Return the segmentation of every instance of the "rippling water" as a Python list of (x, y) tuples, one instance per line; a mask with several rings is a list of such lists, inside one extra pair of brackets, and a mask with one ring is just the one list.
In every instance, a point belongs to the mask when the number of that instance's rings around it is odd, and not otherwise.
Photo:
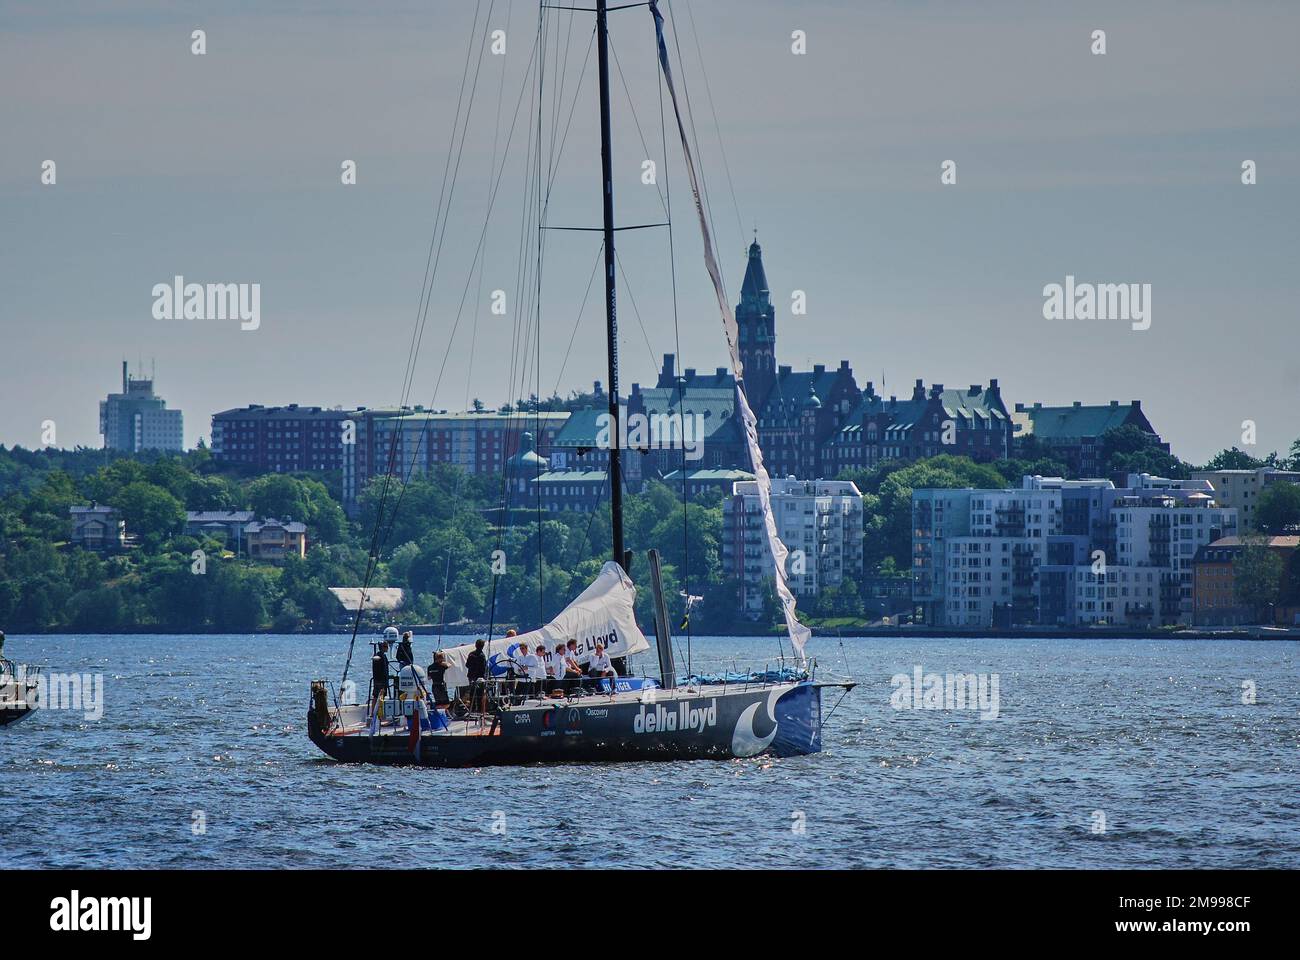
[[(848, 668), (860, 683), (828, 720), (823, 754), (789, 759), (513, 768), (457, 771), (338, 765), (317, 752), (304, 732), (309, 678), (340, 675), (347, 638), (217, 636), (11, 637), (6, 653), (60, 672), (103, 673), (106, 686), (103, 718), (50, 709), (0, 733), (0, 825), (6, 865), (26, 867), (590, 866), (921, 867), (1300, 867), (1300, 679), (1295, 642), (855, 639), (813, 641), (824, 667)], [(971, 712), (893, 710), (890, 677), (921, 665), (925, 671), (998, 674), (1000, 716), (988, 721)], [(695, 642), (696, 656), (766, 657), (770, 642), (715, 637)], [(1242, 681), (1254, 681), (1257, 703), (1242, 704)], [(417, 637), (417, 658), (427, 660), (431, 640)]]

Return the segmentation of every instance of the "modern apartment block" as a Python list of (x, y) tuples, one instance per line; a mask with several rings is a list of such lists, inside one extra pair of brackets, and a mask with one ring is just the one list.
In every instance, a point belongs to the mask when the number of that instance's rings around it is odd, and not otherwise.
[(99, 429), (105, 449), (135, 452), (146, 450), (180, 451), (184, 450), (183, 417), (182, 410), (167, 409), (165, 400), (153, 393), (153, 380), (131, 377), (125, 360), (122, 365), (122, 393), (108, 395), (99, 405)]
[(457, 466), (472, 474), (500, 474), (505, 462), (519, 450), (522, 436), (527, 432), (534, 437), (537, 455), (546, 457), (557, 434), (570, 416), (566, 411), (517, 414), (490, 412), (449, 413), (445, 411), (417, 411), (399, 414), (377, 415), (372, 418), (368, 445), (360, 453), (365, 469), (361, 481), (386, 474), (391, 460), (395, 476), (404, 477), (422, 473), (439, 463)]
[[(771, 481), (771, 503), (778, 536), (790, 552), (786, 570), (789, 586), (796, 596), (817, 596), (823, 588), (838, 586), (847, 578), (857, 581), (862, 575), (863, 510), (860, 490), (851, 481), (806, 481), (789, 478)], [(772, 579), (772, 561), (762, 524), (757, 481), (745, 480), (734, 483), (731, 497), (723, 502), (723, 529), (722, 558), (724, 575), (740, 582), (739, 608), (753, 617), (761, 614), (766, 590), (764, 582)]]
[(260, 472), (341, 471), (344, 510), (355, 517), (360, 493), (372, 478), (385, 476), (391, 464), (394, 476), (403, 478), (423, 473), (436, 464), (452, 464), (474, 474), (500, 473), (504, 462), (519, 450), (520, 437), (529, 430), (537, 434), (538, 452), (548, 451), (570, 415), (566, 412), (517, 413), (429, 411), (417, 406), (409, 409), (326, 408), (293, 404), (281, 407), (254, 405), (216, 413), (212, 419), (212, 450), (215, 460), (246, 465)]
[(1025, 477), (1019, 490), (916, 490), (913, 496), (913, 603), (928, 623), (947, 626), (1002, 627), (1017, 624), (1126, 624), (1151, 627), (1193, 621), (1193, 559), (1200, 547), (1237, 531), (1236, 510), (1219, 506), (1208, 482), (1170, 480), (1143, 474), (1129, 475), (1126, 486), (1118, 489), (1108, 480), (1067, 481), (1060, 478)]
[(255, 404), (214, 414), (211, 429), (211, 448), (214, 459), (228, 463), (244, 464), (266, 473), (342, 470), (351, 450), (363, 411), (293, 404), (279, 407), (267, 407)]
[(1254, 510), (1258, 499), (1268, 485), (1275, 483), (1300, 483), (1300, 472), (1265, 467), (1256, 469), (1197, 471), (1192, 474), (1193, 479), (1209, 481), (1216, 493), (1216, 500), (1223, 506), (1235, 508), (1238, 512), (1240, 530), (1245, 531), (1254, 530)]

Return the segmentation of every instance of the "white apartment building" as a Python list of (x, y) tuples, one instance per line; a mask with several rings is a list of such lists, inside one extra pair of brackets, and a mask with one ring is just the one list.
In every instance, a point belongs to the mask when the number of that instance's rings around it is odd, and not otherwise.
[[(795, 596), (814, 597), (824, 588), (839, 586), (846, 577), (856, 580), (862, 573), (863, 510), (860, 490), (850, 481), (805, 481), (789, 478), (771, 481), (771, 503), (778, 536), (790, 553), (786, 565), (787, 582)], [(763, 611), (764, 581), (773, 579), (773, 563), (766, 541), (756, 480), (734, 482), (732, 497), (723, 503), (723, 566), (725, 575), (737, 579), (741, 585), (741, 611), (755, 616)]]
[(969, 500), (969, 535), (947, 538), (944, 559), (947, 600), (944, 621), (949, 625), (988, 626), (1038, 620), (1039, 568), (1046, 562), (1048, 537), (1058, 534), (1061, 521), (1061, 490), (1024, 488), (1017, 490), (971, 490)]
[(1233, 508), (1238, 511), (1238, 525), (1241, 531), (1254, 530), (1254, 511), (1257, 500), (1269, 484), (1281, 482), (1300, 483), (1300, 472), (1265, 467), (1257, 469), (1198, 471), (1192, 473), (1193, 480), (1208, 481), (1212, 486), (1219, 506)]
[(1055, 478), (1025, 477), (1019, 490), (916, 490), (913, 496), (913, 599), (929, 624), (993, 628), (1015, 623), (1160, 625), (1191, 622), (1193, 610), (1193, 559), (1199, 547), (1238, 531), (1236, 510), (1219, 505), (1212, 486), (1204, 480), (1172, 480), (1144, 474), (1128, 476), (1126, 487), (1117, 489), (1107, 480), (1067, 482)]

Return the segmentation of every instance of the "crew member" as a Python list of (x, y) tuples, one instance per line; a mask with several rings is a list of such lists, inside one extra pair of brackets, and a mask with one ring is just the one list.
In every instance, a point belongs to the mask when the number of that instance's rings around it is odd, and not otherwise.
[(538, 665), (537, 658), (526, 644), (519, 646), (513, 659), (516, 675), (515, 693), (524, 699), (533, 693), (533, 681)]
[(538, 643), (535, 648), (535, 654), (533, 658), (535, 662), (529, 669), (529, 677), (532, 689), (532, 695), (539, 696), (546, 690), (547, 686), (548, 671), (547, 660), (549, 656), (543, 643)]
[(427, 675), (431, 693), (435, 703), (439, 706), (447, 706), (450, 702), (450, 698), (446, 684), (445, 675), (449, 666), (444, 652), (440, 650), (435, 652), (433, 662), (428, 666)]
[(576, 686), (580, 686), (584, 675), (578, 660), (576, 640), (570, 639), (564, 649), (563, 666), (564, 688), (566, 692), (572, 691)]
[(551, 678), (547, 687), (548, 692), (564, 688), (566, 648), (564, 643), (557, 643), (554, 653), (550, 655), (548, 669)]
[(479, 638), (475, 643), (475, 648), (466, 658), (466, 667), (471, 693), (471, 708), (486, 712), (486, 689), (485, 680), (487, 669), (487, 660), (484, 651), (485, 641)]
[(597, 642), (591, 659), (588, 666), (588, 675), (596, 680), (595, 689), (600, 690), (600, 683), (603, 678), (611, 678), (611, 692), (616, 692), (616, 682), (618, 675), (602, 643)]
[(387, 654), (389, 643), (381, 640), (372, 659), (372, 700), (375, 710), (378, 711), (380, 702), (388, 693), (389, 681), (389, 662)]
[(395, 654), (396, 659), (401, 666), (409, 666), (414, 664), (414, 658), (412, 644), (412, 632), (409, 630), (404, 632), (398, 645)]

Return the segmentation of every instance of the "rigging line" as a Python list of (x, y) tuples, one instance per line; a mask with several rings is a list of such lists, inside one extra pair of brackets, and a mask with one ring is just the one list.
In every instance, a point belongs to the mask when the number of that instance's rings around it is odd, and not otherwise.
[[(644, 136), (626, 80), (624, 76), (614, 43), (611, 38), (609, 46), (634, 122), (640, 141), (648, 160), (651, 152)], [(658, 197), (666, 216), (668, 212), (663, 192), (659, 187), (656, 178), (655, 184)]]
[[(422, 310), (419, 319), (413, 354), (408, 359), (408, 375), (403, 388), (408, 395), (413, 388), (414, 377), (425, 330), (453, 202), (459, 178), (459, 173), (464, 153), (472, 111), (483, 61), (483, 54), (481, 46), (470, 89), (470, 96), (465, 108), (465, 120), (460, 132), (460, 145), (456, 152), (456, 162), (452, 172), (451, 184), (439, 226), (434, 226), (438, 236), (437, 247), (424, 293)], [(483, 28), (485, 41), (496, 0), (491, 0)]]
[[(433, 283), (441, 253), (441, 239), (445, 234), (445, 222), (450, 210), (451, 200), (459, 170), (459, 155), (463, 153), (465, 140), (462, 133), (459, 151), (456, 146), (456, 138), (460, 125), (469, 63), (474, 45), (473, 41), (478, 32), (478, 18), (481, 7), (481, 0), (476, 7), (468, 44), (451, 136), (445, 161), (443, 175), (421, 290), (398, 406), (399, 410), (407, 404), (413, 384), (414, 371), (427, 315), (428, 298), (432, 295)], [(396, 443), (398, 434), (394, 433), (387, 464), (377, 514), (376, 537), (381, 525), (391, 486), (396, 457)], [(373, 556), (375, 544), (372, 539), (372, 554), (366, 577), (367, 585), (377, 563), (377, 557)], [(451, 169), (453, 153), (458, 157), (455, 169)], [(361, 609), (359, 605), (357, 621), (359, 626)], [(468, 126), (468, 111), (466, 111), (466, 131)], [(451, 182), (451, 196), (447, 191)]]
[[(543, 221), (558, 165), (558, 156), (562, 155), (573, 113), (571, 106), (568, 123), (557, 149), (554, 132), (551, 140), (552, 153), (545, 199), (542, 193), (542, 155), (543, 97), (537, 97), (538, 112), (538, 136), (535, 163), (536, 174), (535, 188), (525, 206), (530, 215), (536, 202), (536, 220), (529, 217), (526, 232), (521, 235), (521, 243), (533, 233), (527, 230), (528, 224), (536, 227), (536, 246), (534, 301), (527, 311), (520, 309), (519, 320), (535, 317), (536, 328), (530, 319), (522, 356), (528, 357), (528, 338), (532, 336), (535, 356), (533, 376), (535, 382), (533, 412), (536, 436), (541, 437), (541, 306), (542, 272), (545, 244)], [(541, 486), (535, 484), (537, 519), (537, 561), (539, 624), (543, 622), (545, 614), (544, 593), (544, 554), (541, 519)], [(590, 56), (591, 43), (574, 94), (574, 107), (581, 90), (582, 82)], [(557, 117), (551, 128), (555, 131), (558, 120), (558, 110), (563, 97), (553, 97), (553, 109)], [(544, 69), (539, 71), (538, 84), (539, 90), (544, 86)], [(526, 359), (520, 383), (528, 383)], [(503, 496), (508, 504), (509, 486), (503, 482)], [(498, 538), (504, 536), (505, 522), (498, 529)], [(495, 586), (494, 582), (492, 619), (495, 618)], [(506, 514), (502, 521), (508, 521), (508, 510)]]
[[(413, 387), (414, 378), (438, 270), (466, 143), (469, 125), (483, 61), (483, 52), (481, 47), (464, 113), (465, 119), (460, 129), (460, 146), (455, 150), (456, 160), (451, 173), (450, 189), (446, 193), (446, 207), (440, 207), (441, 220), (435, 227), (436, 242), (431, 270), (427, 268), (427, 281), (422, 290), (422, 309), (419, 313), (412, 349), (408, 356), (407, 374), (404, 381), (401, 407), (405, 407)], [(376, 538), (372, 543), (371, 565), (367, 573), (367, 585), (379, 563), (379, 553), (386, 544), (396, 520), (396, 510), (404, 498), (405, 488), (415, 467), (422, 443), (418, 442), (402, 481), (403, 486), (385, 534), (379, 539), (395, 466), (397, 441), (401, 433), (400, 429), (395, 430), (377, 517)], [(495, 0), (492, 1), (483, 22), (484, 38), (495, 6)], [(428, 421), (426, 416), (420, 435), (421, 442), (427, 429)], [(460, 105), (458, 100), (457, 123), (453, 125), (453, 144), (456, 127), (459, 123)], [(472, 37), (477, 34), (477, 7), (476, 12)]]
[(552, 107), (552, 124), (550, 132), (551, 138), (550, 142), (551, 150), (548, 165), (548, 172), (554, 172), (555, 165), (556, 130), (558, 126), (559, 110), (563, 103), (565, 86), (567, 82), (569, 56), (576, 18), (570, 14), (568, 28), (565, 37), (564, 52), (558, 73), (559, 77), (559, 84), (553, 84)]
[(545, 207), (543, 211), (543, 221), (545, 212), (549, 209), (550, 198), (568, 137), (577, 103), (589, 64), (596, 34), (593, 28), (583, 65), (573, 96), (558, 151), (554, 158), (554, 163), (548, 172)]
[(597, 251), (582, 302), (575, 317), (574, 326), (569, 339), (553, 392), (558, 395), (558, 389), (564, 374), (580, 324), (599, 265), (604, 247), (603, 241), (597, 247)]
[[(489, 194), (487, 210), (472, 264), (466, 280), (457, 314), (456, 323), (451, 332), (430, 403), (430, 407), (436, 407), (437, 394), (460, 320), (463, 314), (464, 306), (474, 274), (474, 265), (479, 263), (485, 244), (487, 231), (503, 177), (506, 163), (504, 157), (495, 170), (495, 181)], [(518, 119), (518, 103), (507, 139), (504, 152), (508, 154)], [(416, 444), (415, 457), (418, 458), (428, 426), (429, 419), (426, 417)], [(409, 480), (414, 471), (414, 459), (405, 479)], [(533, 59), (530, 55), (530, 66)], [(399, 497), (398, 506), (402, 502)]]
[(452, 157), (456, 150), (456, 139), (459, 129), (469, 65), (478, 28), (478, 15), (481, 8), (481, 0), (478, 1), (467, 45), (456, 109), (444, 163), (444, 168), (421, 288), (407, 361), (399, 407), (405, 403), (409, 393), (413, 365), (411, 359), (420, 330), (420, 318), (423, 312), (425, 300), (430, 288), (430, 276), (441, 222)]
[(632, 292), (630, 283), (624, 270), (620, 256), (616, 249), (615, 258), (619, 272), (623, 279), (624, 287), (641, 331), (646, 345), (652, 368), (655, 362), (655, 353), (649, 341), (647, 332)]
[[(458, 326), (463, 315), (464, 305), (474, 273), (474, 265), (482, 255), (488, 225), (504, 173), (506, 162), (503, 156), (489, 201), (478, 243), (462, 295), (455, 322), (448, 339), (430, 403), (431, 408), (436, 407), (436, 400)], [(431, 417), (427, 414), (423, 419), (413, 454), (410, 458), (409, 468), (406, 472), (387, 528), (378, 544), (379, 551), (386, 546), (396, 522), (396, 517), (406, 493), (428, 431)], [(503, 152), (508, 153), (518, 121), (518, 106), (515, 113)], [(525, 70), (531, 67), (535, 54), (535, 49)], [(394, 433), (394, 445), (395, 449), (397, 432)], [(377, 567), (378, 551), (376, 551), (375, 563)], [(518, 101), (522, 102), (523, 90)], [(526, 83), (525, 89), (531, 85)]]
[[(492, 173), (496, 170), (497, 162), (507, 58), (502, 57), (502, 63), (494, 125), (494, 134), (488, 181), (488, 201), (491, 197)], [(478, 324), (477, 320), (472, 327), (470, 353), (467, 371), (466, 389), (464, 406), (467, 411), (470, 406), (470, 394), (472, 387), (473, 367), (476, 344)], [(479, 260), (479, 277), (475, 303), (481, 306), (482, 280), (486, 257)], [(514, 0), (509, 0), (507, 7), (506, 36), (510, 31)]]
[[(534, 436), (540, 436), (541, 412), (541, 320), (542, 266), (544, 251), (544, 235), (541, 229), (542, 216), (539, 211), (537, 222), (536, 244), (535, 295), (536, 324), (534, 378), (535, 390), (538, 400), (534, 410)], [(537, 511), (537, 567), (538, 589), (538, 624), (544, 623), (543, 555), (541, 509), (541, 488), (534, 477)], [(566, 39), (565, 58), (561, 67), (561, 80), (559, 92), (562, 96), (565, 67), (567, 63), (569, 45)], [(570, 14), (567, 38), (571, 40), (574, 18)], [(541, 143), (541, 105), (539, 101), (539, 151)], [(553, 154), (555, 143), (555, 125), (553, 121), (551, 140)], [(536, 171), (540, 192), (541, 167), (540, 162)]]
[[(669, 156), (666, 144), (666, 131), (667, 127), (663, 96), (664, 79), (656, 67), (657, 84), (661, 127), (661, 148), (664, 161), (664, 185), (668, 215), (668, 234), (674, 337), (674, 344), (679, 363), (683, 360), (681, 349), (677, 286), (675, 266), (675, 247), (671, 211), (671, 186)], [(681, 460), (682, 519), (684, 564), (685, 568), (681, 577), (682, 587), (685, 594), (683, 613), (687, 635), (686, 642), (686, 654), (687, 676), (691, 673), (693, 631), (690, 619), (691, 582), (689, 524), (687, 492), (687, 464), (685, 443), (683, 442)], [(684, 408), (684, 381), (678, 376), (675, 380), (679, 412)]]
[[(536, 60), (536, 83), (527, 82), (525, 87), (531, 91), (528, 134), (524, 162), (524, 178), (521, 208), (520, 238), (517, 252), (516, 301), (519, 305), (513, 321), (514, 335), (511, 346), (509, 387), (513, 387), (520, 357), (519, 345), (524, 319), (528, 314), (522, 309), (527, 280), (529, 259), (526, 255), (531, 223), (533, 177), (531, 173), (533, 164), (541, 165), (540, 151), (535, 157), (533, 150), (533, 105), (540, 105), (545, 56), (545, 15), (539, 7), (537, 30), (534, 45)], [(496, 533), (496, 549), (501, 549), (509, 520), (510, 469), (503, 460), (501, 478), (501, 506)], [(488, 604), (489, 619), (486, 652), (490, 657), (492, 637), (496, 626), (495, 615), (500, 574), (493, 573)], [(522, 415), (522, 402), (511, 403), (506, 423), (506, 437), (511, 434)]]
[[(455, 135), (459, 120), (470, 58), (478, 28), (478, 15), (482, 5), (479, 0), (471, 27), (458, 97), (456, 117), (452, 129), (429, 249), (426, 259), (425, 277), (422, 281), (420, 303), (425, 303), (425, 289), (430, 280), (431, 263), (435, 264), (432, 268), (436, 274), (435, 245), (440, 249), (440, 244), (437, 240), (439, 219), (444, 216), (442, 196), (446, 193), (452, 152), (456, 152)], [(376, 552), (379, 531), (391, 485), (391, 479), (396, 456), (396, 432), (390, 450), (379, 502), (368, 561), (341, 682), (346, 682), (352, 660), (364, 606), (364, 599), (378, 564)], [(419, 340), (422, 336), (423, 324), (420, 320), (421, 310), (417, 305), (417, 320), (412, 336), (412, 344), (408, 351), (407, 365), (399, 405), (399, 411), (409, 397)], [(462, 137), (461, 148), (463, 152), (464, 142)], [(458, 173), (459, 159), (455, 167)], [(453, 194), (455, 173), (453, 173)]]
[[(530, 239), (533, 235), (536, 196), (534, 166), (541, 164), (540, 148), (534, 146), (534, 135), (540, 129), (543, 98), (546, 51), (546, 18), (539, 9), (537, 46), (540, 52), (536, 74), (536, 84), (530, 84), (532, 92), (529, 114), (529, 130), (524, 168), (524, 189), (522, 195), (520, 235), (515, 293), (517, 306), (514, 321), (509, 383), (512, 389), (517, 381), (520, 386), (519, 401), (523, 400), (523, 386), (527, 381), (527, 365), (529, 337), (531, 333), (531, 282), (532, 258), (528, 256)], [(522, 405), (512, 405), (509, 422), (512, 426), (524, 416)], [(534, 105), (537, 109), (536, 121), (533, 114)], [(522, 372), (521, 380), (514, 378)], [(503, 489), (503, 498), (509, 490)]]
[(712, 116), (716, 138), (719, 144), (720, 152), (737, 222), (742, 248), (745, 234), (726, 151), (707, 74), (707, 65), (700, 46), (699, 34), (695, 23), (692, 4), (688, 2), (686, 6), (697, 53), (706, 90), (706, 97)]

